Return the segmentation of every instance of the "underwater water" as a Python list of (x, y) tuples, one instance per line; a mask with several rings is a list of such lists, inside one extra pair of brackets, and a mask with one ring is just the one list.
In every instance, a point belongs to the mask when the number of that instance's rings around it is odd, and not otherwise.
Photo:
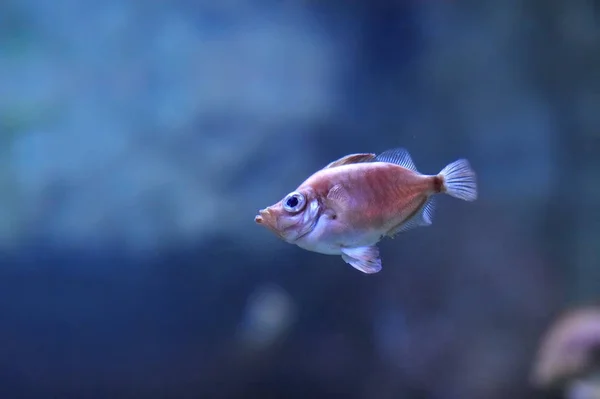
[[(529, 1), (403, 0), (175, 1), (5, 0), (0, 5), (0, 398), (253, 398), (462, 399), (597, 398), (593, 354), (600, 346), (600, 315), (584, 312), (552, 340), (551, 328), (566, 313), (597, 304), (600, 298), (600, 188), (600, 4), (596, 1)], [(457, 158), (467, 158), (478, 176), (478, 199), (471, 203), (440, 195), (431, 224), (379, 242), (383, 270), (364, 275), (337, 256), (322, 255), (288, 244), (253, 221), (257, 211), (278, 201), (323, 166), (350, 153), (379, 153), (395, 147), (406, 147), (420, 172), (433, 175)]]

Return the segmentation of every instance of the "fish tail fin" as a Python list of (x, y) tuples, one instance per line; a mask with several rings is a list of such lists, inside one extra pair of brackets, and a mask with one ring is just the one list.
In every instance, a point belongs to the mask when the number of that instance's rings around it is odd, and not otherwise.
[(473, 201), (477, 199), (478, 193), (476, 178), (476, 174), (466, 159), (460, 159), (449, 164), (439, 172), (438, 177), (441, 181), (441, 188), (440, 192), (446, 193), (453, 197), (467, 201)]

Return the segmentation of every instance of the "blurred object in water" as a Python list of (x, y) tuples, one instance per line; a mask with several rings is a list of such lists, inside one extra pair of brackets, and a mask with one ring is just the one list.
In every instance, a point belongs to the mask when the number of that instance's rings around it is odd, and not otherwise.
[(554, 323), (543, 338), (534, 365), (531, 381), (536, 387), (544, 389), (564, 389), (569, 398), (582, 397), (587, 398), (591, 396), (581, 396), (585, 392), (589, 392), (592, 386), (596, 386), (596, 392), (600, 392), (600, 387), (595, 376), (600, 370), (600, 325), (600, 307), (591, 307), (574, 309), (566, 312)]
[(283, 336), (288, 329), (295, 320), (295, 308), (293, 300), (290, 296), (284, 289), (277, 285), (269, 284), (258, 287), (248, 299), (244, 313), (243, 320), (238, 329), (238, 339), (252, 349), (264, 349)]
[(596, 376), (596, 377), (590, 380), (577, 380), (570, 384), (565, 395), (567, 399), (600, 399), (600, 376)]

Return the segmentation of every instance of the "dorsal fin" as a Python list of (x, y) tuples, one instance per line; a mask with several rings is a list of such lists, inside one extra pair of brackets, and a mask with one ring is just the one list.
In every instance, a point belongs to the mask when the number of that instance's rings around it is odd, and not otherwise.
[(418, 171), (409, 153), (406, 149), (402, 148), (397, 148), (393, 149), (387, 150), (376, 156), (374, 160), (376, 162), (384, 162), (396, 164), (416, 172)]
[(359, 153), (357, 154), (350, 154), (328, 164), (325, 168), (330, 168), (348, 164), (367, 162), (372, 161), (377, 155), (370, 153)]

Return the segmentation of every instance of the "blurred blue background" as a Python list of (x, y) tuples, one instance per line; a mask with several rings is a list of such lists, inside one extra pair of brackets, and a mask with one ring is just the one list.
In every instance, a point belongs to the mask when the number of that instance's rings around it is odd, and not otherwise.
[[(528, 380), (540, 336), (563, 308), (596, 301), (600, 293), (600, 26), (598, 1), (336, 0), (175, 0), (171, 1), (5, 0), (0, 3), (0, 390), (1, 398), (376, 398), (493, 399), (547, 397)], [(311, 253), (285, 243), (252, 221), (257, 210), (276, 202), (317, 169), (351, 152), (378, 152), (401, 146), (409, 150), (420, 172), (435, 173), (454, 159), (467, 157), (479, 175), (480, 198), (472, 204), (446, 197), (438, 201), (433, 225), (382, 242), (383, 272), (364, 276), (337, 257)]]

